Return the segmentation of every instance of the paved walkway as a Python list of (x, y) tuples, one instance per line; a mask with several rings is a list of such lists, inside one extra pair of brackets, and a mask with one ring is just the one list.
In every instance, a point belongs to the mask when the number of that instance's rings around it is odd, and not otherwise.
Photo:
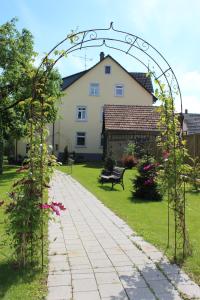
[(187, 295), (186, 299), (200, 299), (200, 287), (191, 281), (186, 274), (181, 271), (176, 265), (171, 265), (163, 255), (153, 246), (146, 242), (128, 227), (124, 221), (123, 221), (107, 208), (94, 196), (71, 177), (60, 172), (56, 172), (52, 184), (50, 191), (50, 198), (56, 201), (63, 202), (67, 210), (63, 212), (58, 221), (49, 223), (49, 238), (50, 242), (49, 253), (48, 300), (67, 300), (71, 299), (76, 300), (124, 300), (128, 299), (133, 300), (172, 300), (184, 299), (183, 294)]

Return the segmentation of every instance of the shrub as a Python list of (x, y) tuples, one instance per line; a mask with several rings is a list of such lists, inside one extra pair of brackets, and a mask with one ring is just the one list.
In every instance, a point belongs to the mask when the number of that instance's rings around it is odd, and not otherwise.
[(137, 165), (138, 160), (132, 155), (124, 155), (122, 159), (122, 163), (124, 167), (131, 169), (133, 167)]
[(63, 154), (62, 161), (63, 164), (67, 164), (68, 162), (69, 154), (68, 150), (68, 146), (65, 146)]
[(128, 156), (134, 156), (135, 154), (135, 147), (136, 147), (134, 143), (129, 142), (127, 146), (126, 148), (125, 146), (124, 153)]
[(152, 157), (144, 156), (144, 157), (140, 162), (138, 166), (138, 175), (133, 181), (134, 189), (133, 196), (136, 197), (147, 200), (155, 200), (157, 201), (162, 199), (162, 195), (159, 189), (158, 190), (158, 185), (156, 181), (156, 172), (158, 164), (155, 161)]
[(200, 191), (200, 161), (199, 157), (191, 158), (190, 156), (190, 160), (189, 175), (189, 180), (195, 191), (198, 192)]
[(110, 157), (108, 157), (105, 159), (104, 166), (105, 170), (111, 172), (112, 172), (115, 165), (115, 161)]

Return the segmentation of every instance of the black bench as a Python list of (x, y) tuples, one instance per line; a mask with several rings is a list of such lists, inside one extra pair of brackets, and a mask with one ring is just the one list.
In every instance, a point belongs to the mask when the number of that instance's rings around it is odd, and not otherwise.
[(117, 184), (121, 184), (121, 185), (124, 191), (123, 175), (124, 177), (125, 168), (115, 167), (114, 166), (112, 173), (108, 175), (104, 173), (101, 174), (100, 179), (100, 183), (102, 184), (106, 183), (110, 183), (112, 184), (112, 188), (110, 189), (113, 189), (114, 185)]

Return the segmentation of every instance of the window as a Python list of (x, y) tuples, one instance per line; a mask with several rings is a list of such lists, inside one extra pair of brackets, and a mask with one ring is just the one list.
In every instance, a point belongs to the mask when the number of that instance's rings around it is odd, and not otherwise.
[(115, 86), (115, 96), (117, 96), (122, 97), (124, 94), (124, 89), (123, 85), (119, 84)]
[(86, 121), (87, 119), (87, 108), (84, 106), (78, 106), (77, 109), (76, 119), (79, 121)]
[(97, 83), (92, 83), (90, 84), (90, 88), (89, 95), (92, 96), (99, 96), (99, 84)]
[(77, 132), (76, 135), (76, 146), (85, 146), (86, 144), (86, 133), (84, 132)]
[(111, 66), (107, 66), (109, 65), (105, 66), (105, 74), (110, 74), (111, 72)]

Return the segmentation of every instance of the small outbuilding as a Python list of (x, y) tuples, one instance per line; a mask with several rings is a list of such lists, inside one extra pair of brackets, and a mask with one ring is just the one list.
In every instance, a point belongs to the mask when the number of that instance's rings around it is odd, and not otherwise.
[(157, 150), (156, 143), (156, 138), (159, 133), (159, 129), (158, 122), (159, 124), (160, 115), (158, 111), (158, 107), (154, 106), (123, 105), (105, 105), (104, 108), (103, 134), (104, 140), (104, 157), (109, 156), (116, 160), (121, 160), (125, 149), (130, 142), (135, 144), (145, 151), (151, 154), (156, 154)]

